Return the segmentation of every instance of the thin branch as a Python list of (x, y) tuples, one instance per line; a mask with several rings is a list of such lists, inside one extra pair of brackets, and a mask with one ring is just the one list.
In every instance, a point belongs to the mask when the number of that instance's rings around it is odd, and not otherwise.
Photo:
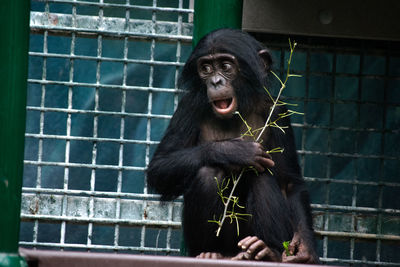
[[(299, 114), (301, 113), (290, 110), (282, 114), (278, 114), (278, 119), (272, 122), (271, 123), (271, 118), (276, 106), (287, 104), (279, 100), (289, 78), (292, 77), (301, 77), (300, 75), (292, 74), (290, 72), (290, 66), (294, 50), (296, 43), (291, 43), (289, 38), (290, 54), (288, 61), (288, 65), (285, 79), (283, 82), (280, 78), (275, 72), (271, 71), (272, 74), (277, 78), (281, 85), (279, 92), (276, 98), (274, 99), (266, 88), (265, 89), (273, 103), (271, 108), (267, 119), (265, 123), (255, 140), (256, 142), (260, 142), (260, 140), (267, 127), (276, 127), (284, 132), (283, 127), (279, 126), (276, 122), (280, 119), (284, 117), (289, 116), (293, 114)], [(239, 208), (238, 201), (238, 197), (232, 196), (235, 190), (240, 181), (240, 180), (247, 168), (243, 168), (240, 173), (236, 180), (233, 177), (233, 185), (229, 195), (227, 198), (223, 196), (223, 192), (226, 188), (226, 186), (221, 190), (220, 186), (217, 179), (217, 184), (219, 192), (217, 193), (221, 196), (224, 207), (224, 211), (220, 220), (211, 220), (208, 222), (213, 222), (218, 224), (218, 228), (216, 232), (216, 236), (219, 236), (221, 230), (224, 223), (227, 218), (231, 218), (231, 224), (235, 219), (237, 228), (237, 233), (239, 236), (239, 224), (238, 220), (242, 220), (241, 216), (252, 216), (249, 214), (245, 214), (233, 212), (236, 204)], [(254, 131), (253, 132), (251, 127), (247, 123), (238, 111), (237, 113), (245, 124), (247, 128), (246, 135), (254, 136), (254, 132), (260, 130), (259, 128)], [(282, 152), (285, 150), (282, 148), (276, 148), (269, 151), (266, 151), (266, 153), (273, 153)], [(228, 211), (228, 207), (231, 202), (232, 204), (232, 211)], [(270, 173), (272, 176), (272, 171), (269, 169), (267, 169)]]

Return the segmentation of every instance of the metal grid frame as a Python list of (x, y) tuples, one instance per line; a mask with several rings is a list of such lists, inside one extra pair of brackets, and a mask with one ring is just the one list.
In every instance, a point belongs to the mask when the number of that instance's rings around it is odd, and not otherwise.
[[(144, 171), (146, 167), (123, 165), (124, 146), (130, 144), (145, 144), (144, 160), (147, 167), (151, 148), (159, 143), (151, 139), (151, 126), (154, 119), (170, 119), (170, 115), (152, 113), (152, 103), (153, 93), (161, 92), (174, 93), (174, 106), (178, 102), (177, 76), (185, 60), (181, 55), (181, 46), (191, 44), (191, 24), (183, 22), (183, 16), (191, 15), (194, 10), (184, 8), (181, 0), (177, 8), (159, 7), (156, 0), (149, 6), (132, 5), (129, 0), (116, 4), (103, 1), (46, 0), (44, 12), (31, 11), (31, 33), (43, 35), (43, 52), (29, 52), (30, 57), (44, 58), (41, 78), (29, 78), (28, 83), (40, 86), (41, 93), (40, 104), (27, 106), (27, 112), (38, 112), (40, 116), (38, 133), (26, 132), (26, 138), (38, 140), (36, 160), (26, 159), (25, 166), (36, 166), (37, 170), (35, 186), (23, 186), (22, 212), (21, 216), (22, 222), (31, 224), (32, 236), (31, 240), (21, 240), (20, 245), (28, 247), (145, 253), (179, 254), (179, 246), (171, 244), (179, 237), (181, 199), (161, 206), (157, 195), (149, 194), (145, 183), (142, 193), (126, 193), (121, 190), (124, 171)], [(381, 230), (385, 219), (392, 217), (397, 222), (400, 210), (396, 208), (385, 208), (382, 203), (384, 188), (400, 188), (400, 183), (384, 181), (386, 159), (400, 162), (400, 156), (385, 154), (385, 136), (399, 133), (399, 129), (383, 127), (333, 126), (336, 104), (356, 104), (357, 121), (361, 120), (362, 106), (367, 104), (398, 108), (400, 104), (388, 100), (388, 80), (400, 80), (388, 72), (392, 54), (384, 49), (358, 49), (351, 45), (331, 44), (320, 46), (314, 45), (314, 41), (300, 41), (299, 53), (305, 55), (305, 69), (293, 69), (305, 77), (305, 93), (303, 97), (287, 96), (288, 100), (300, 103), (304, 108), (305, 116), (293, 122), (294, 129), (300, 137), (298, 150), (304, 172), (309, 156), (327, 157), (327, 166), (324, 177), (320, 177), (303, 173), (311, 188), (320, 185), (326, 188), (323, 200), (312, 203), (316, 232), (320, 238), (321, 260), (326, 263), (361, 264), (396, 266), (400, 263), (381, 260), (382, 243), (393, 242), (397, 245), (400, 241), (399, 233), (389, 234)], [(381, 133), (381, 153), (345, 153), (334, 151), (332, 142), (335, 131), (354, 132), (358, 138), (362, 133)], [(383, 101), (365, 101), (361, 99), (362, 83), (363, 78), (378, 78), (385, 82)], [(46, 75), (46, 63), (48, 58), (62, 58), (70, 62), (68, 81), (49, 80)], [(358, 79), (357, 98), (350, 100), (335, 99), (335, 87), (336, 77), (349, 77)], [(45, 103), (46, 91), (48, 85), (62, 85), (68, 88), (68, 108), (47, 107)], [(121, 85), (106, 84), (101, 82), (101, 66), (103, 62), (117, 62), (123, 64), (123, 79)], [(69, 153), (71, 141), (82, 141), (93, 142), (91, 162), (86, 164), (72, 162)], [(78, 60), (96, 61), (96, 81), (92, 83), (74, 81), (74, 62)], [(148, 86), (127, 85), (127, 64), (141, 64), (150, 66)], [(99, 93), (101, 89), (121, 90), (121, 111), (104, 111), (99, 108)], [(73, 106), (73, 94), (76, 87), (95, 88), (95, 106), (93, 110), (78, 109)], [(114, 170), (118, 173), (116, 192), (95, 191), (96, 170)], [(93, 137), (71, 135), (72, 118), (76, 114), (89, 114), (93, 116)], [(133, 91), (149, 92), (147, 113), (126, 112), (126, 94)], [(106, 138), (98, 136), (99, 116), (116, 116), (120, 121), (120, 138)], [(49, 112), (67, 114), (66, 135), (45, 133), (45, 115)], [(154, 66), (175, 66), (175, 86), (171, 88), (154, 87)], [(310, 96), (311, 75), (331, 77), (331, 97), (319, 99)], [(63, 188), (47, 188), (41, 186), (42, 167), (63, 167)], [(43, 161), (43, 145), (46, 140), (65, 140), (65, 155), (62, 161)], [(90, 169), (91, 175), (89, 190), (68, 189), (70, 168)], [(126, 118), (143, 118), (147, 119), (146, 136), (143, 141), (125, 137)], [(112, 142), (119, 146), (117, 165), (98, 164), (98, 144)], [(332, 171), (334, 157), (355, 160), (355, 175), (348, 179), (336, 178)], [(375, 180), (362, 180), (358, 175), (357, 159), (373, 159), (379, 161), (379, 174)], [(308, 120), (307, 115), (312, 102), (330, 105), (328, 125), (314, 124)], [(381, 75), (363, 74), (363, 66), (366, 56), (370, 53), (385, 57), (385, 73)], [(337, 57), (342, 54), (358, 55), (360, 59), (358, 73), (336, 73)], [(128, 58), (128, 42), (141, 40), (150, 41), (150, 60)], [(50, 35), (71, 36), (70, 53), (48, 53), (47, 40)], [(155, 45), (159, 42), (177, 43), (176, 61), (159, 61), (154, 58)], [(310, 70), (310, 62), (313, 53), (332, 53), (332, 72)], [(105, 38), (124, 40), (123, 58), (104, 57), (102, 43)], [(332, 187), (339, 184), (352, 186), (351, 205), (332, 204)], [(75, 54), (77, 37), (96, 38), (98, 46), (96, 56), (80, 55)], [(378, 189), (378, 207), (361, 206), (357, 199), (362, 186), (371, 186)], [(59, 243), (40, 241), (39, 224), (48, 222), (59, 225)], [(308, 147), (309, 130), (320, 129), (327, 131), (327, 150)], [(87, 224), (87, 235), (84, 242), (67, 242), (69, 224)], [(110, 226), (113, 230), (112, 244), (98, 244), (92, 241), (95, 235), (94, 228), (98, 225)], [(120, 245), (121, 227), (139, 228), (139, 243), (135, 245)], [(357, 259), (357, 245), (360, 240), (373, 242), (376, 246), (374, 259)], [(287, 42), (276, 42), (276, 35), (266, 42), (272, 51), (279, 51), (279, 68), (284, 71)], [(335, 248), (331, 240), (344, 240), (349, 243), (349, 255), (337, 256), (330, 254)], [(152, 12), (151, 20), (133, 20), (129, 14), (132, 9), (148, 10)], [(157, 21), (157, 12), (178, 12), (178, 20), (174, 22)], [(377, 219), (375, 231), (359, 229), (363, 216)], [(49, 4), (60, 4), (71, 5), (71, 14), (51, 13)], [(93, 6), (99, 9), (98, 15), (77, 15), (77, 6)], [(125, 8), (125, 17), (108, 17), (104, 15), (104, 8)], [(335, 222), (340, 217), (350, 225), (350, 229), (336, 229)], [(165, 235), (165, 244), (158, 245), (159, 235)], [(382, 113), (382, 121), (387, 121), (387, 110)], [(147, 240), (148, 235), (157, 240), (151, 244)], [(149, 235), (149, 229), (154, 231)]]
[[(34, 187), (23, 187), (21, 221), (33, 221), (32, 241), (20, 241), (21, 246), (46, 247), (51, 248), (120, 251), (135, 251), (145, 253), (158, 253), (175, 254), (179, 253), (179, 246), (171, 246), (172, 231), (180, 227), (180, 214), (181, 204), (179, 200), (160, 207), (157, 195), (149, 194), (145, 183), (142, 193), (125, 193), (121, 191), (123, 171), (144, 171), (146, 167), (123, 166), (123, 152), (125, 144), (144, 144), (146, 148), (144, 157), (146, 166), (149, 162), (150, 146), (159, 143), (150, 139), (152, 119), (170, 119), (171, 115), (162, 115), (152, 114), (152, 96), (154, 92), (167, 92), (175, 94), (174, 101), (176, 107), (178, 99), (177, 81), (179, 69), (184, 63), (181, 58), (181, 44), (191, 44), (191, 24), (183, 22), (182, 16), (193, 14), (193, 8), (183, 8), (183, 0), (180, 0), (177, 8), (157, 6), (157, 0), (153, 0), (151, 6), (132, 5), (129, 0), (122, 4), (107, 3), (102, 0), (97, 2), (81, 1), (69, 1), (45, 0), (45, 12), (31, 12), (31, 32), (43, 35), (43, 52), (30, 52), (29, 57), (43, 57), (42, 79), (28, 79), (28, 84), (37, 84), (41, 86), (41, 95), (40, 106), (27, 106), (27, 112), (34, 111), (40, 112), (40, 122), (39, 133), (26, 133), (26, 138), (38, 139), (38, 160), (25, 160), (25, 165), (37, 166), (37, 179)], [(46, 85), (63, 85), (68, 87), (68, 108), (53, 108), (45, 106)], [(70, 163), (70, 142), (75, 140), (93, 142), (92, 159), (90, 164)], [(70, 65), (68, 81), (49, 80), (46, 76), (46, 63), (48, 58), (61, 58), (69, 60)], [(121, 112), (103, 111), (99, 109), (99, 91), (102, 88), (122, 90)], [(73, 87), (95, 87), (95, 105), (94, 110), (77, 109), (72, 106)], [(96, 83), (74, 82), (74, 62), (78, 59), (96, 61)], [(101, 83), (101, 66), (102, 62), (123, 62), (123, 78), (122, 85), (109, 85)], [(127, 67), (130, 63), (150, 65), (150, 72), (148, 86), (131, 86), (126, 83)], [(94, 116), (93, 125), (93, 137), (71, 136), (72, 114), (90, 114)], [(118, 171), (117, 192), (103, 192), (95, 191), (96, 171), (101, 169), (114, 170)], [(42, 170), (43, 166), (64, 167), (63, 189), (42, 188), (41, 183)], [(146, 140), (133, 140), (124, 136), (125, 118), (138, 117), (147, 118)], [(120, 138), (102, 138), (98, 136), (98, 119), (102, 114), (120, 118)], [(68, 188), (69, 170), (75, 167), (91, 169), (90, 190), (73, 190)], [(111, 142), (119, 144), (119, 154), (118, 165), (101, 165), (96, 162), (98, 154), (97, 145), (103, 142)], [(67, 114), (66, 135), (44, 134), (46, 112), (55, 112)], [(43, 161), (43, 141), (52, 139), (65, 141), (65, 162)], [(149, 91), (147, 113), (138, 113), (126, 112), (126, 94), (130, 91)], [(153, 87), (154, 66), (176, 66), (174, 88)], [(147, 40), (151, 42), (150, 60), (128, 59), (128, 41)], [(70, 54), (48, 53), (47, 39), (50, 34), (71, 36)], [(115, 38), (124, 40), (124, 58), (110, 58), (102, 56), (102, 38)], [(79, 223), (88, 224), (87, 237), (85, 244), (66, 243), (66, 229), (68, 223)], [(176, 42), (176, 62), (158, 61), (154, 59), (155, 42)], [(47, 222), (60, 224), (60, 238), (58, 243), (38, 241), (39, 222)], [(120, 226), (137, 226), (141, 229), (140, 244), (136, 246), (119, 246)], [(94, 224), (114, 226), (114, 239), (112, 245), (92, 244)], [(78, 35), (97, 39), (98, 48), (96, 56), (76, 55), (74, 51)], [(157, 240), (154, 246), (145, 245), (146, 228), (164, 228), (166, 232), (166, 243), (158, 248), (158, 240), (161, 229), (157, 234)], [(131, 19), (129, 12), (133, 9), (152, 11), (151, 21)], [(49, 7), (50, 3), (71, 5), (72, 14), (61, 14), (51, 13)], [(178, 14), (178, 20), (174, 22), (157, 22), (157, 12), (173, 12)], [(97, 16), (77, 15), (77, 6), (97, 6), (99, 11)], [(104, 17), (104, 10), (108, 7), (125, 9), (125, 18)]]
[[(382, 242), (388, 242), (394, 248), (400, 244), (400, 234), (399, 229), (386, 234), (383, 230), (383, 220), (393, 220), (397, 226), (400, 222), (400, 208), (385, 208), (382, 203), (384, 188), (399, 189), (398, 175), (391, 181), (385, 181), (385, 160), (400, 162), (400, 155), (385, 151), (389, 141), (385, 142), (385, 135), (396, 135), (400, 134), (400, 129), (387, 127), (388, 108), (400, 108), (399, 98), (389, 99), (389, 81), (399, 81), (400, 77), (389, 73), (390, 61), (396, 58), (399, 63), (400, 52), (396, 47), (395, 43), (387, 42), (338, 40), (334, 41), (322, 38), (311, 38), (297, 37), (299, 41), (299, 46), (296, 53), (300, 53), (305, 64), (299, 69), (294, 68), (294, 72), (302, 75), (305, 80), (305, 89), (304, 96), (286, 96), (284, 99), (302, 106), (303, 117), (291, 123), (300, 138), (296, 140), (299, 144), (298, 150), (304, 178), (309, 186), (325, 187), (325, 193), (319, 203), (312, 203), (315, 232), (320, 239), (319, 244), (321, 261), (330, 264), (396, 266), (400, 264), (398, 257), (392, 262), (387, 258), (381, 260)], [(276, 35), (269, 35), (255, 34), (259, 39), (264, 41), (272, 51), (279, 51), (278, 63), (281, 73), (285, 73), (284, 68), (287, 57), (287, 41)], [(335, 109), (337, 104), (356, 104), (356, 125), (348, 126), (334, 125)], [(336, 82), (338, 78), (354, 78), (358, 81), (356, 98), (349, 100), (336, 98)], [(336, 151), (332, 148), (334, 131), (344, 131), (356, 134), (353, 152), (346, 152)], [(381, 115), (382, 127), (361, 125), (361, 116), (363, 105), (377, 105), (383, 107), (383, 111)], [(362, 100), (362, 93), (364, 79), (377, 79), (383, 81), (382, 100)], [(377, 133), (381, 134), (379, 152), (375, 151), (360, 154), (358, 140), (362, 133)], [(328, 97), (317, 98), (310, 96), (311, 76), (326, 77), (330, 79), (330, 92)], [(369, 180), (360, 179), (359, 172), (358, 159), (368, 159), (379, 160), (379, 172), (377, 176)], [(332, 162), (335, 157), (354, 160), (354, 176), (343, 178), (332, 173), (333, 166)], [(351, 185), (351, 205), (332, 204), (332, 194), (330, 188), (335, 185)], [(307, 156), (325, 157), (327, 163), (325, 173), (319, 177), (305, 173)], [(312, 103), (317, 103), (329, 105), (329, 114), (327, 124), (314, 122), (307, 117)], [(337, 72), (337, 58), (342, 55), (359, 57), (358, 71), (354, 73)], [(378, 56), (384, 58), (384, 74), (364, 73), (364, 59), (370, 55)], [(371, 186), (378, 190), (377, 207), (370, 207), (360, 202), (357, 196), (360, 192), (362, 186)], [(332, 54), (332, 71), (310, 69), (312, 54)], [(325, 151), (317, 145), (312, 148), (307, 140), (309, 130), (320, 129), (327, 131), (326, 141), (327, 145)], [(376, 243), (376, 247), (374, 259), (359, 258), (355, 254), (357, 243), (362, 241)], [(348, 255), (332, 256), (331, 240), (345, 243), (350, 242)], [(376, 229), (361, 228), (364, 218), (371, 218), (376, 220)], [(337, 218), (342, 217), (339, 223), (342, 227), (338, 230)], [(393, 97), (395, 88), (391, 88)], [(296, 55), (292, 61), (296, 62)], [(322, 92), (325, 88), (319, 88)]]

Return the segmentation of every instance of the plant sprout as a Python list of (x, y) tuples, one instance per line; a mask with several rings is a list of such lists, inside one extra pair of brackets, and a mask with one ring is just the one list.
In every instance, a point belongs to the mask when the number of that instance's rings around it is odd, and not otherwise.
[(290, 241), (284, 241), (282, 244), (284, 248), (286, 255), (287, 256), (292, 256), (291, 252), (289, 251), (289, 247)]

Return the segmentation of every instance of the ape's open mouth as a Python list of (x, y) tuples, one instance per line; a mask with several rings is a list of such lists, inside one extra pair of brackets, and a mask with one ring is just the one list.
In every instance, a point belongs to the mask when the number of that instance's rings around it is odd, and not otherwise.
[(214, 100), (212, 103), (214, 108), (216, 112), (222, 115), (224, 115), (232, 113), (235, 111), (236, 111), (236, 101), (235, 97), (231, 97), (229, 98)]
[(232, 98), (227, 99), (217, 100), (213, 102), (214, 106), (218, 108), (219, 109), (226, 109), (230, 106), (232, 102)]

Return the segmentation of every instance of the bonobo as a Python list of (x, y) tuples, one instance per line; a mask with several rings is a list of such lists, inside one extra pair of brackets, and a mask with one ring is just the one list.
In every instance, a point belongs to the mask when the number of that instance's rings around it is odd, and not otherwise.
[[(262, 128), (268, 116), (272, 102), (265, 90), (269, 75), (272, 61), (269, 51), (248, 34), (238, 30), (222, 29), (213, 32), (201, 39), (183, 68), (180, 80), (180, 86), (185, 92), (172, 118), (164, 136), (157, 148), (147, 170), (148, 183), (151, 188), (162, 195), (162, 200), (170, 200), (182, 194), (184, 198), (183, 221), (184, 236), (189, 255), (201, 258), (222, 258), (309, 263), (319, 262), (315, 249), (309, 198), (297, 159), (293, 131), (288, 117), (279, 120), (280, 126), (285, 127), (285, 133), (276, 128), (270, 127), (264, 132), (261, 143), (242, 135), (247, 129), (241, 118), (235, 113), (238, 112), (253, 129)], [(223, 213), (223, 203), (217, 193), (217, 181), (238, 173), (244, 168), (253, 166), (253, 171), (246, 171), (235, 190), (243, 213), (252, 215), (239, 222), (239, 235), (235, 223), (225, 222), (218, 237), (215, 235), (218, 224), (208, 222)], [(275, 153), (271, 156), (265, 152), (278, 147), (284, 148), (284, 153)], [(276, 117), (287, 110), (284, 106), (278, 106), (272, 115)], [(289, 249), (292, 255), (287, 257), (282, 244), (285, 241), (290, 241)]]

